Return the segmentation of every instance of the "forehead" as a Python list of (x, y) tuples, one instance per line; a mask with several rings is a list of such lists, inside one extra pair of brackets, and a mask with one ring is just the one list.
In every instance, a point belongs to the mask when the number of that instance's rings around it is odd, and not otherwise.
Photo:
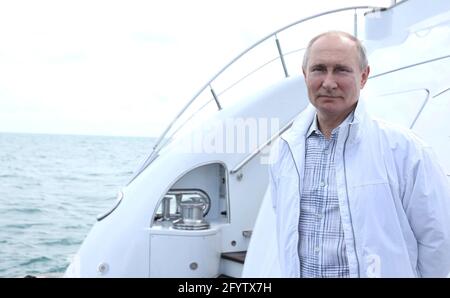
[(341, 64), (352, 66), (357, 66), (359, 63), (359, 54), (357, 50), (355, 42), (348, 38), (343, 36), (335, 35), (328, 35), (321, 37), (314, 42), (310, 49), (308, 63), (309, 65), (324, 64), (328, 65)]

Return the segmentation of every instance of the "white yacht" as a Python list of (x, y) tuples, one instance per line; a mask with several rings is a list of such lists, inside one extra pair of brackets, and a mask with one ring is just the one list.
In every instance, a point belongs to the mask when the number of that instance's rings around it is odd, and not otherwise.
[(362, 94), (371, 115), (411, 128), (433, 147), (450, 180), (450, 0), (405, 0), (384, 8), (363, 6), (342, 8), (305, 18), (275, 31), (244, 51), (207, 82), (180, 112), (160, 137), (148, 158), (119, 193), (113, 208), (99, 217), (65, 273), (66, 277), (268, 277), (279, 276), (278, 254), (275, 242), (274, 215), (269, 202), (265, 195), (268, 183), (267, 169), (270, 146), (279, 135), (288, 130), (293, 120), (308, 104), (306, 89), (300, 68), (304, 49), (311, 37), (326, 30), (344, 30), (359, 37), (367, 48), (372, 74)]

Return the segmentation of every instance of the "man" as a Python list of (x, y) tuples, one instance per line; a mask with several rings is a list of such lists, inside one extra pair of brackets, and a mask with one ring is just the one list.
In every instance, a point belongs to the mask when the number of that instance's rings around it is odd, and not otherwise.
[(363, 101), (359, 100), (360, 91), (367, 81), (370, 72), (364, 48), (358, 39), (344, 32), (328, 32), (315, 37), (309, 44), (304, 57), (303, 70), (311, 104), (297, 119), (289, 131), (281, 137), (273, 155), (273, 162), (270, 166), (270, 192), (275, 210), (279, 257), (282, 275), (289, 277), (435, 277), (448, 276), (450, 269), (450, 185), (429, 148), (410, 131), (371, 118), (365, 113)]

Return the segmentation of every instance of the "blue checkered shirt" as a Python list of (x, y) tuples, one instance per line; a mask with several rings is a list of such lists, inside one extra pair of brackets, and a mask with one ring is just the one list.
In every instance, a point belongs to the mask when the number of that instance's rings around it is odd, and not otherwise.
[(307, 134), (306, 142), (305, 167), (302, 194), (300, 204), (299, 235), (299, 250), (301, 277), (349, 277), (349, 269), (337, 195), (335, 165), (335, 152), (339, 129), (353, 117), (353, 112), (339, 126), (333, 130), (330, 139), (326, 139), (317, 127), (317, 115)]

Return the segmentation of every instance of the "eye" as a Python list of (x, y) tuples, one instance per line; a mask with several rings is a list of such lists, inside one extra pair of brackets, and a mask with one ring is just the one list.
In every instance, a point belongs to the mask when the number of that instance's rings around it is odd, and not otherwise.
[(352, 70), (346, 67), (338, 67), (334, 70), (337, 72), (342, 73), (351, 73), (352, 71)]
[(327, 69), (321, 66), (314, 66), (311, 68), (311, 72), (322, 72), (326, 70)]

